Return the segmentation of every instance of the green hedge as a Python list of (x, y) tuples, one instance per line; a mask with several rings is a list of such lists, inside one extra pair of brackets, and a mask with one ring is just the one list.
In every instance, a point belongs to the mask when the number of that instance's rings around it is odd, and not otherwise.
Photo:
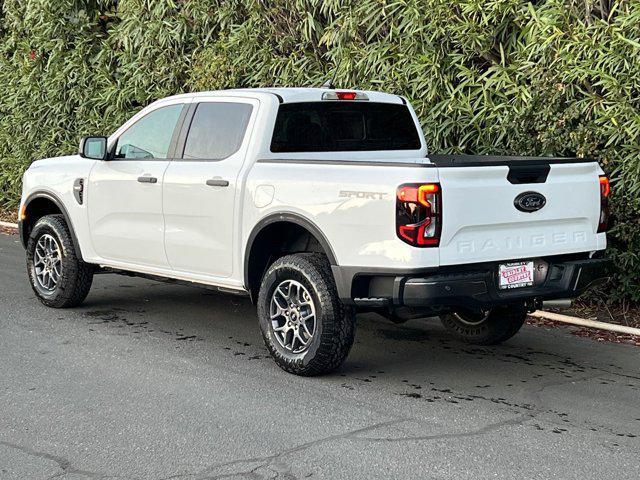
[(336, 71), (338, 86), (380, 89), (404, 94), (414, 102), (432, 152), (596, 156), (614, 180), (613, 205), (617, 223), (609, 238), (618, 273), (607, 299), (640, 301), (640, 1), (555, 0), (528, 2), (513, 0), (359, 0), (238, 0), (216, 1), (194, 0), (4, 0), (0, 17), (0, 205), (13, 209), (19, 200), (20, 174), (33, 159), (73, 152), (82, 133), (108, 133), (137, 110), (157, 98), (185, 91), (252, 86), (318, 86)]

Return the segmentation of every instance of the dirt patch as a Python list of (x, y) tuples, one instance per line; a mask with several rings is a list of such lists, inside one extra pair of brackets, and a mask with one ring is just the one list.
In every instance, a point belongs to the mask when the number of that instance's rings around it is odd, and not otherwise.
[[(640, 347), (640, 336), (626, 334), (596, 329), (580, 327), (553, 321), (541, 318), (537, 318), (529, 316), (526, 322), (528, 324), (548, 328), (565, 328), (573, 335), (591, 339), (600, 342), (607, 342), (636, 345)], [(579, 316), (577, 313), (570, 313), (566, 310), (561, 312), (568, 315)], [(617, 323), (606, 319), (601, 319), (607, 323)], [(580, 317), (583, 318), (590, 318), (588, 317)]]
[(0, 227), (0, 234), (11, 235), (17, 235), (18, 231), (17, 229), (9, 227), (1, 226)]
[[(547, 309), (552, 312), (605, 323), (621, 325), (640, 329), (640, 305), (631, 303), (627, 301), (608, 306), (605, 302), (588, 302), (576, 300), (569, 309), (558, 310)], [(591, 339), (601, 342), (607, 342), (631, 344), (640, 347), (640, 336), (626, 334), (590, 328), (569, 325), (541, 318), (527, 317), (528, 324), (552, 328), (566, 328), (574, 335)]]
[(17, 219), (18, 217), (17, 212), (0, 211), (0, 221), (3, 221), (13, 223), (17, 223)]
[(628, 326), (636, 328), (640, 328), (640, 305), (634, 305), (629, 302), (624, 302), (614, 305), (608, 305), (604, 303), (598, 304), (576, 301), (570, 309), (560, 312), (565, 314), (587, 319)]

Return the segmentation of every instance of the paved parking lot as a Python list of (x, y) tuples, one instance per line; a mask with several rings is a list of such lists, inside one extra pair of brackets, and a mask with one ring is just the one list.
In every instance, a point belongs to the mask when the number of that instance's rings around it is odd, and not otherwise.
[(413, 321), (399, 327), (372, 314), (359, 317), (356, 343), (342, 371), (320, 378), (299, 378), (280, 371), (270, 359), (260, 337), (253, 307), (247, 300), (198, 289), (109, 275), (97, 276), (85, 306), (71, 310), (45, 309), (32, 294), (25, 275), (23, 253), (16, 236), (0, 235), (0, 479), (83, 479), (328, 478), (347, 479), (454, 478), (637, 478), (640, 470), (640, 349), (625, 345), (603, 344), (569, 335), (565, 330), (527, 326), (511, 341), (499, 347), (470, 347), (451, 339), (435, 320)]

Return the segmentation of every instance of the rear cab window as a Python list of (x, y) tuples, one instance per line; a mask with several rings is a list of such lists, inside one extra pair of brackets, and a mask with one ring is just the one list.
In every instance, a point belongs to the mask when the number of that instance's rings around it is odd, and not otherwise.
[(270, 148), (272, 153), (302, 152), (374, 151), (395, 150), (417, 150), (421, 148), (421, 142), (415, 121), (407, 105), (361, 101), (321, 101), (317, 102), (285, 103), (279, 106)]

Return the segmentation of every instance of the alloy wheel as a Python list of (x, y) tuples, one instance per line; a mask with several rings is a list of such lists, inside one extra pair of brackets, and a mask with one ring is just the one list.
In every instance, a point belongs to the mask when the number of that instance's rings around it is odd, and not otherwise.
[(278, 285), (273, 292), (270, 303), (270, 320), (274, 335), (281, 347), (295, 354), (304, 352), (309, 346), (315, 332), (317, 323), (315, 306), (309, 291), (300, 283), (294, 280), (285, 280)]
[(476, 311), (466, 310), (464, 311), (459, 311), (453, 312), (453, 315), (462, 323), (468, 326), (476, 326), (482, 324), (488, 317), (491, 311), (489, 310), (482, 310)]
[(62, 275), (62, 256), (60, 247), (56, 239), (51, 234), (43, 234), (38, 240), (34, 253), (33, 265), (36, 282), (40, 288), (49, 293), (53, 292), (57, 287)]

